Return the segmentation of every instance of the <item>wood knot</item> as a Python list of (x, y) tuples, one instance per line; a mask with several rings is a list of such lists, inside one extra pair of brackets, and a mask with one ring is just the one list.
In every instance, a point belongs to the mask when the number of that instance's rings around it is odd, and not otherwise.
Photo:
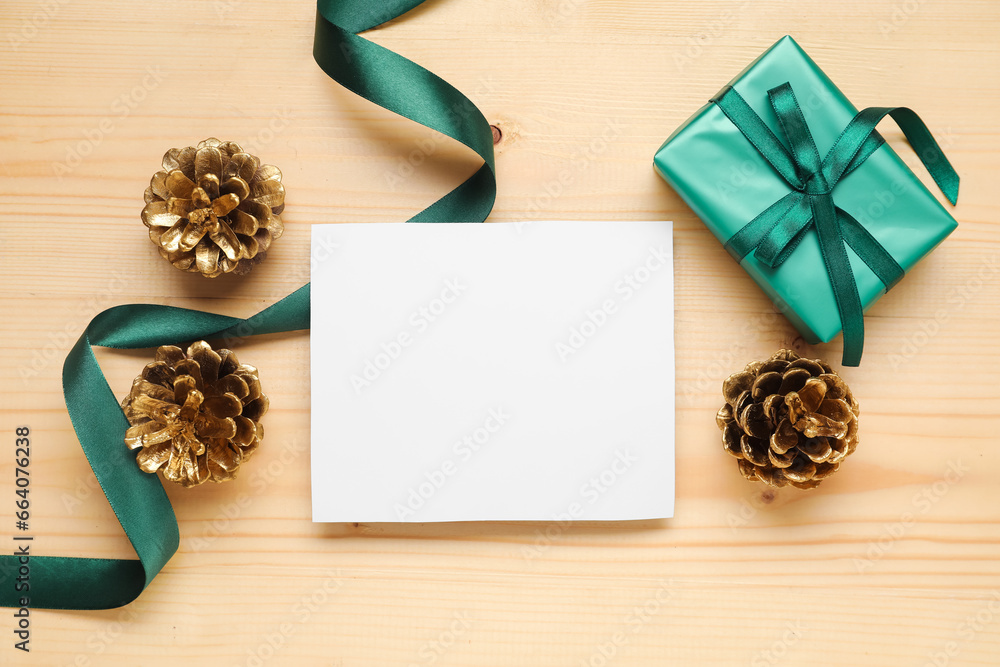
[(808, 346), (802, 335), (797, 335), (793, 338), (791, 337), (784, 339), (787, 341), (783, 346), (794, 351), (800, 355), (804, 353)]
[(493, 143), (495, 145), (499, 144), (503, 137), (501, 129), (496, 125), (489, 125), (492, 133)]

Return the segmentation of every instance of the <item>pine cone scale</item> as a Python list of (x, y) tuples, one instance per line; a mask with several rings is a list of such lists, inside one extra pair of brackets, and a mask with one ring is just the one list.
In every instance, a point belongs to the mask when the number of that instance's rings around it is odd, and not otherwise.
[(244, 400), (246, 402), (250, 402), (262, 397), (261, 386), (258, 376), (258, 372), (256, 368), (251, 366), (242, 366), (232, 373), (238, 376), (246, 382), (248, 386), (248, 393)]
[(196, 368), (192, 368), (188, 365), (182, 366), (179, 365), (174, 368), (177, 375), (173, 378), (174, 399), (178, 405), (183, 405), (187, 399), (188, 395), (191, 391), (196, 391), (198, 386), (204, 385), (200, 374)]
[(169, 172), (165, 171), (158, 171), (151, 177), (148, 192), (163, 200), (169, 199), (170, 195), (169, 189), (167, 186), (167, 177)]
[[(201, 188), (205, 193), (209, 202), (213, 206), (213, 211), (218, 215), (225, 215), (225, 212), (220, 214), (215, 209), (223, 195), (220, 190), (220, 179), (218, 175), (214, 174), (209, 174), (199, 178), (199, 184)], [(233, 207), (239, 203), (238, 198)]]
[(142, 471), (150, 474), (154, 473), (169, 460), (171, 453), (172, 446), (169, 441), (162, 443), (157, 443), (150, 446), (146, 446), (137, 454), (137, 463)]
[(782, 380), (777, 393), (785, 395), (791, 392), (796, 392), (802, 389), (811, 376), (806, 369), (796, 368), (789, 371), (783, 375)]
[(727, 452), (739, 459), (742, 459), (742, 449), (741, 434), (738, 428), (734, 425), (726, 425), (723, 434), (724, 445)]
[(156, 228), (169, 228), (175, 226), (180, 220), (179, 216), (169, 211), (168, 203), (164, 201), (149, 201), (145, 207), (141, 215), (142, 221), (149, 227), (151, 232)]
[(784, 402), (780, 394), (772, 393), (771, 394), (764, 396), (762, 404), (766, 417), (774, 423), (780, 422), (779, 409), (780, 405)]
[(238, 261), (242, 256), (243, 250), (238, 239), (229, 226), (225, 222), (217, 221), (215, 222), (206, 224), (209, 238), (216, 248), (217, 247), (225, 257), (231, 261)]
[(192, 389), (186, 392), (185, 399), (178, 412), (177, 419), (186, 422), (193, 422), (198, 415), (204, 402), (204, 395), (196, 389)]
[(756, 466), (766, 466), (768, 461), (766, 452), (766, 448), (761, 440), (743, 435), (741, 438), (741, 452), (744, 458), (752, 463)]
[(198, 270), (206, 275), (213, 274), (220, 265), (220, 249), (216, 246), (209, 244), (198, 244), (194, 250), (195, 252), (194, 263)]
[(240, 151), (232, 156), (226, 176), (237, 176), (248, 183), (252, 182), (260, 167), (260, 162), (256, 157), (248, 153)]
[(182, 218), (186, 218), (195, 210), (192, 202), (188, 199), (170, 198), (165, 203), (166, 212), (173, 216), (176, 216), (178, 220)]
[(202, 414), (197, 417), (195, 423), (195, 432), (199, 439), (203, 440), (208, 439), (216, 439), (220, 438), (228, 440), (233, 438), (237, 432), (237, 427), (233, 418), (220, 418), (209, 415)]
[(794, 460), (794, 456), (788, 456), (786, 451), (781, 453), (774, 451), (773, 447), (768, 448), (768, 457), (770, 462), (773, 467), (783, 469), (790, 467)]
[(759, 403), (750, 403), (742, 412), (739, 424), (747, 434), (756, 439), (769, 439), (772, 431), (772, 427), (764, 411), (764, 407)]
[(237, 416), (244, 412), (245, 408), (249, 408), (251, 404), (244, 406), (240, 399), (232, 394), (224, 394), (220, 396), (211, 397), (205, 400), (203, 407), (205, 411), (214, 416), (220, 418), (229, 418)]
[(228, 195), (234, 195), (241, 201), (249, 197), (250, 191), (246, 181), (237, 176), (231, 176), (221, 183), (220, 188), (220, 193)]
[(241, 210), (238, 207), (229, 213), (232, 221), (232, 228), (235, 233), (244, 237), (248, 237), (252, 238), (257, 231), (259, 227), (257, 219), (251, 215)]
[(214, 389), (219, 392), (232, 394), (241, 400), (245, 398), (249, 395), (250, 389), (246, 381), (237, 375), (230, 374), (214, 382)]
[(780, 419), (779, 423), (771, 437), (771, 447), (779, 454), (784, 454), (798, 443), (798, 433), (788, 419), (785, 417)]
[(782, 382), (782, 376), (776, 372), (767, 372), (758, 376), (752, 383), (752, 396), (754, 400), (761, 400), (770, 395), (778, 393), (780, 387)]
[(252, 443), (256, 435), (256, 429), (253, 421), (241, 415), (233, 418), (235, 427), (235, 434), (229, 438), (242, 447), (246, 447)]
[(258, 222), (258, 228), (265, 227), (267, 223), (273, 215), (271, 209), (259, 202), (248, 198), (241, 201), (237, 208), (243, 212), (252, 216)]
[(753, 376), (749, 373), (737, 373), (732, 375), (724, 382), (723, 389), (723, 394), (726, 401), (729, 405), (736, 405), (737, 399), (746, 391), (752, 388)]
[(142, 391), (148, 398), (155, 399), (162, 402), (168, 402), (174, 400), (174, 393), (170, 390), (163, 386), (158, 385), (143, 378), (139, 378), (139, 391)]
[(810, 481), (816, 473), (816, 468), (815, 464), (805, 458), (797, 457), (788, 468), (782, 470), (785, 476), (794, 483), (804, 483)]
[(198, 221), (190, 220), (184, 229), (178, 242), (178, 251), (188, 252), (196, 248), (208, 232), (206, 226)]
[(213, 213), (218, 217), (225, 217), (239, 205), (240, 201), (238, 196), (234, 194), (218, 194), (218, 186), (216, 186), (216, 192), (215, 197), (212, 201), (212, 205)]
[(212, 175), (221, 174), (223, 167), (222, 154), (220, 150), (213, 146), (204, 146), (197, 149), (195, 156), (194, 164), (195, 168), (195, 181), (200, 183), (204, 177)]
[(822, 463), (827, 461), (834, 451), (826, 438), (813, 438), (799, 445), (799, 450), (807, 456), (813, 463)]
[(219, 372), (222, 362), (222, 357), (207, 344), (203, 340), (189, 345), (188, 352), (189, 359), (178, 362), (177, 366), (182, 366), (196, 372), (200, 381), (207, 385), (214, 385), (219, 379)]
[(265, 414), (269, 407), (269, 403), (266, 396), (261, 395), (244, 406), (243, 415), (252, 420), (252, 421), (256, 421)]
[(167, 200), (176, 200), (185, 201), (190, 199), (196, 186), (195, 182), (188, 177), (184, 172), (179, 169), (175, 169), (167, 173), (164, 179), (164, 184), (168, 193)]
[(152, 418), (161, 419), (179, 412), (179, 406), (171, 400), (162, 400), (143, 393), (144, 388), (140, 385), (133, 384), (132, 392), (137, 394), (136, 399), (130, 403), (125, 412), (127, 418), (134, 416), (138, 417), (148, 415)]

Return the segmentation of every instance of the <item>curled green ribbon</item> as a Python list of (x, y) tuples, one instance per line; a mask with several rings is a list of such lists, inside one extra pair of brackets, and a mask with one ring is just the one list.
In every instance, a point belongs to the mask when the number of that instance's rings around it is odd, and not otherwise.
[[(93, 345), (122, 349), (146, 348), (198, 339), (222, 339), (309, 329), (311, 287), (307, 284), (251, 318), (241, 319), (193, 310), (146, 304), (116, 306), (95, 316), (68, 355), (63, 368), (64, 395), (73, 426), (93, 472), (137, 554), (139, 560), (36, 556), (32, 550), (25, 563), (15, 555), (0, 556), (0, 606), (67, 609), (104, 609), (125, 605), (135, 599), (161, 570), (180, 545), (176, 518), (159, 477), (141, 472), (123, 441), (128, 423), (93, 354)], [(492, 134), (489, 124), (468, 98), (431, 72), (402, 57), (354, 34), (390, 20), (417, 6), (422, 0), (367, 2), (363, 0), (319, 1), (314, 48), (315, 60), (330, 77), (365, 98), (462, 142), (481, 156), (485, 164), (465, 182), (410, 220), (414, 222), (482, 222), (490, 214), (496, 195)], [(23, 565), (31, 572), (26, 578), (18, 573)]]
[(725, 247), (738, 262), (751, 252), (766, 266), (776, 268), (786, 260), (807, 232), (815, 228), (827, 273), (831, 281), (843, 329), (843, 366), (859, 366), (863, 351), (864, 333), (863, 309), (846, 248), (850, 247), (889, 290), (902, 278), (904, 271), (883, 246), (853, 216), (834, 204), (833, 192), (838, 182), (865, 162), (885, 142), (874, 128), (887, 114), (894, 119), (939, 187), (953, 205), (958, 201), (959, 177), (926, 126), (915, 112), (905, 107), (871, 107), (858, 112), (822, 160), (790, 83), (785, 83), (767, 92), (788, 147), (783, 144), (736, 90), (729, 85), (711, 99), (793, 190), (753, 219), (729, 239)]
[(494, 204), (496, 188), (492, 129), (483, 115), (468, 98), (444, 80), (420, 66), (355, 34), (382, 24), (420, 4), (423, 0), (378, 2), (319, 0), (313, 53), (316, 61), (326, 74), (351, 91), (401, 115), (431, 128), (468, 146), (484, 160), (483, 166), (462, 184), (413, 218), (409, 222), (480, 222), (486, 219)]

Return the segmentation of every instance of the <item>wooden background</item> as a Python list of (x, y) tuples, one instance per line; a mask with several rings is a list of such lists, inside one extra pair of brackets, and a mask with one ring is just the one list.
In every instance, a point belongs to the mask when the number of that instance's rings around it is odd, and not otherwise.
[[(310, 523), (308, 334), (251, 338), (239, 347), (241, 358), (260, 366), (272, 403), (265, 446), (237, 483), (168, 490), (180, 522), (181, 548), (148, 590), (124, 610), (32, 613), (31, 655), (13, 650), (13, 617), (0, 613), (0, 663), (47, 665), (421, 665), (991, 665), (1000, 663), (1000, 361), (999, 206), (1000, 5), (992, 0), (747, 1), (561, 0), (518, 2), (435, 0), (368, 36), (433, 70), (467, 93), (504, 135), (498, 147), (499, 195), (492, 219), (676, 220), (677, 506), (674, 520), (574, 525), (519, 523), (324, 525)], [(94, 313), (118, 303), (153, 302), (248, 316), (307, 281), (310, 223), (402, 221), (436, 199), (479, 165), (468, 150), (341, 90), (311, 61), (314, 5), (240, 0), (143, 3), (15, 0), (0, 15), (0, 336), (0, 434), (0, 549), (8, 550), (13, 529), (13, 428), (24, 423), (33, 429), (33, 529), (37, 554), (131, 557), (132, 553), (75, 440), (61, 395), (60, 368), (67, 351)], [(670, 132), (760, 52), (784, 34), (791, 33), (858, 106), (907, 105), (920, 112), (963, 177), (957, 231), (868, 314), (865, 365), (844, 372), (863, 405), (862, 445), (840, 472), (815, 492), (765, 491), (744, 481), (722, 449), (713, 419), (725, 374), (784, 345), (839, 362), (840, 342), (808, 348), (651, 167), (652, 154)], [(286, 231), (264, 265), (244, 280), (181, 274), (158, 257), (139, 219), (143, 192), (164, 151), (210, 136), (236, 140), (283, 170), (287, 188)], [(121, 396), (150, 353), (99, 351), (111, 385)], [(915, 163), (894, 124), (882, 130), (908, 163)], [(546, 196), (565, 169), (572, 177), (556, 197)]]

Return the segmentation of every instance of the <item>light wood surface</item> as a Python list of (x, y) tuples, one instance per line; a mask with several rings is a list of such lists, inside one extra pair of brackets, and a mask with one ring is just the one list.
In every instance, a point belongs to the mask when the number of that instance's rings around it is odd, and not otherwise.
[[(676, 220), (677, 506), (674, 520), (574, 525), (515, 523), (324, 525), (310, 523), (308, 333), (266, 336), (240, 344), (240, 357), (260, 367), (272, 401), (266, 444), (237, 483), (168, 490), (180, 523), (181, 549), (138, 601), (119, 611), (32, 613), (31, 655), (13, 650), (12, 615), (0, 613), (0, 663), (51, 665), (529, 665), (992, 665), (1000, 663), (1000, 304), (999, 5), (992, 0), (747, 1), (562, 0), (515, 2), (438, 0), (368, 36), (420, 63), (465, 91), (504, 135), (498, 148), (499, 196), (492, 219)], [(33, 431), (33, 531), (36, 554), (132, 557), (133, 553), (86, 464), (63, 404), (59, 370), (69, 347), (92, 316), (110, 305), (149, 301), (248, 316), (307, 281), (309, 226), (316, 222), (403, 221), (477, 168), (476, 158), (454, 143), (362, 100), (330, 81), (312, 62), (313, 4), (241, 1), (146, 3), (15, 0), (0, 15), (0, 336), (0, 438), (0, 550), (13, 544), (13, 426), (27, 423)], [(791, 33), (858, 106), (910, 106), (926, 119), (962, 176), (958, 231), (869, 312), (864, 367), (844, 371), (863, 407), (860, 449), (817, 492), (768, 492), (743, 480), (721, 446), (713, 419), (725, 375), (784, 344), (839, 362), (840, 342), (808, 348), (650, 165), (653, 153), (670, 132), (763, 49)], [(237, 140), (283, 170), (287, 188), (286, 231), (265, 264), (244, 280), (183, 275), (158, 258), (139, 219), (143, 191), (164, 150), (210, 137)], [(114, 391), (122, 396), (150, 353), (98, 352)], [(917, 162), (893, 124), (881, 130), (909, 164)], [(405, 164), (414, 149), (431, 153), (409, 176)], [(572, 176), (557, 197), (545, 195), (564, 169)]]

